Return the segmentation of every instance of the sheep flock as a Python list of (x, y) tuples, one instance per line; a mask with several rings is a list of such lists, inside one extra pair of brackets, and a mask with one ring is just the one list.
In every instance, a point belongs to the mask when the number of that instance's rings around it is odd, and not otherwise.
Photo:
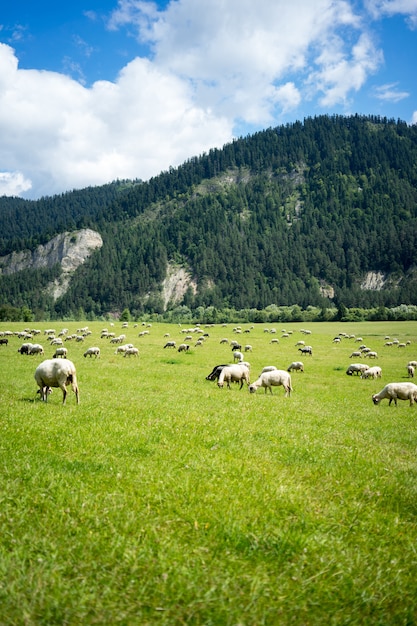
[[(161, 333), (159, 346), (156, 358), (162, 359), (173, 350), (179, 356), (170, 358), (167, 362), (189, 362), (210, 343), (217, 342), (217, 362), (207, 359), (205, 376), (201, 380), (216, 381), (217, 393), (227, 393), (245, 388), (252, 396), (259, 389), (264, 389), (265, 394), (274, 395), (272, 388), (282, 387), (284, 397), (290, 400), (292, 393), (302, 394), (305, 381), (321, 376), (315, 369), (315, 357), (317, 353), (313, 332), (303, 329), (278, 331), (274, 328), (255, 326), (222, 324), (220, 340), (218, 334), (219, 324), (196, 324), (192, 327), (172, 326), (170, 332)], [(123, 324), (118, 330), (117, 322), (95, 334), (86, 326), (74, 330), (49, 328), (43, 331), (28, 328), (21, 331), (0, 331), (0, 351), (10, 350), (35, 363), (34, 375), (40, 397), (46, 404), (53, 388), (62, 389), (64, 405), (67, 398), (67, 386), (72, 388), (78, 405), (80, 400), (78, 377), (82, 379), (83, 363), (94, 363), (95, 373), (99, 377), (101, 368), (109, 369), (119, 361), (120, 356), (133, 358), (129, 367), (140, 367), (142, 352), (147, 351), (148, 342), (158, 327), (151, 324)], [(369, 347), (363, 338), (341, 332), (329, 340), (328, 350), (337, 351), (340, 356), (340, 365), (334, 373), (335, 379), (344, 372), (352, 378), (352, 394), (358, 385), (366, 385), (373, 404), (378, 405), (385, 399), (397, 406), (397, 400), (407, 400), (410, 406), (417, 404), (417, 386), (413, 381), (417, 364), (411, 340), (402, 341), (386, 336), (377, 340), (373, 336)], [(407, 350), (409, 358), (404, 360), (403, 369), (397, 372), (396, 382), (386, 381), (384, 371), (387, 351), (400, 348), (403, 355)], [(68, 358), (72, 353), (71, 343), (84, 345), (82, 352), (78, 351), (78, 365)], [(385, 382), (380, 391), (373, 386), (380, 380)], [(251, 335), (249, 343), (242, 340), (241, 334)], [(287, 362), (282, 361), (283, 346), (290, 349), (285, 350)], [(307, 361), (298, 361), (300, 354), (307, 356)], [(293, 335), (299, 332), (304, 336), (303, 340)], [(80, 354), (86, 358), (79, 361)], [(348, 363), (354, 357), (355, 361)]]

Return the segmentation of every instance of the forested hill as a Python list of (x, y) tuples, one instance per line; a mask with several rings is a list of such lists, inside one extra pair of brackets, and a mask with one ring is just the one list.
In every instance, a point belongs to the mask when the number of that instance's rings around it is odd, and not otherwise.
[[(54, 302), (46, 285), (59, 274), (59, 268), (29, 270), (0, 278), (0, 305), (23, 306), (63, 317), (82, 308), (87, 314), (98, 315), (127, 308), (134, 314), (183, 304), (191, 309), (202, 306), (263, 309), (269, 305), (325, 306), (328, 297), (349, 307), (393, 306), (417, 303), (417, 128), (403, 122), (363, 116), (322, 116), (260, 132), (210, 151), (148, 181), (122, 181), (34, 201), (0, 198), (0, 255), (24, 249), (32, 249), (61, 232), (87, 227), (100, 232), (104, 243), (72, 276), (68, 290)], [(163, 286), (168, 273), (182, 268), (190, 285), (167, 303)]]

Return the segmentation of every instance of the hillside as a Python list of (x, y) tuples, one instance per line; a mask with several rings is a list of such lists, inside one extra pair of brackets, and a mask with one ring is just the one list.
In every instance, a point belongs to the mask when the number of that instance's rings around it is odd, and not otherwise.
[[(263, 309), (269, 305), (327, 306), (331, 301), (350, 307), (375, 307), (417, 303), (417, 128), (403, 122), (370, 117), (329, 117), (323, 116), (260, 132), (199, 156), (146, 182), (124, 181), (29, 202), (15, 198), (0, 198), (0, 254), (7, 259), (0, 260), (0, 306), (28, 307), (39, 315), (66, 316), (81, 309), (88, 315), (102, 315), (127, 308), (135, 315), (184, 305), (192, 310), (198, 307)], [(43, 268), (28, 266), (12, 273), (7, 255), (26, 250), (35, 251), (55, 236), (87, 228), (97, 232), (103, 243), (66, 277), (65, 289), (51, 291), (51, 285), (62, 280), (62, 265), (55, 263)]]

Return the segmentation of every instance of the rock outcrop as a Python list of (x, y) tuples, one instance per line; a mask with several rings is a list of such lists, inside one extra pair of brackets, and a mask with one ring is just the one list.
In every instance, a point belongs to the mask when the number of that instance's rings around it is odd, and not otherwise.
[(34, 251), (27, 250), (19, 252), (15, 252), (0, 258), (0, 274), (9, 275), (27, 269), (39, 269), (51, 267), (57, 264), (61, 264), (62, 272), (60, 278), (50, 285), (49, 290), (55, 299), (64, 293), (68, 287), (70, 279), (75, 270), (90, 256), (93, 251), (101, 247), (103, 243), (101, 235), (96, 231), (89, 229), (83, 229), (78, 231), (61, 233), (52, 239), (46, 244), (38, 246)]

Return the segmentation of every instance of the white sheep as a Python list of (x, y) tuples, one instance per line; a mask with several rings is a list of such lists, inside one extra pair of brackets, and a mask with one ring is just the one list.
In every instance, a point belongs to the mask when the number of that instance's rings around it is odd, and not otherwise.
[(178, 352), (180, 352), (185, 351), (185, 352), (189, 351), (190, 348), (189, 344), (183, 343), (181, 343), (178, 348)]
[(133, 348), (134, 347), (133, 344), (125, 344), (121, 346), (116, 347), (115, 354), (125, 353), (129, 348)]
[(129, 357), (130, 359), (130, 356), (138, 357), (139, 356), (139, 352), (138, 348), (132, 347), (128, 347), (130, 348), (127, 348), (124, 354), (124, 357)]
[(373, 378), (374, 379), (383, 377), (382, 376), (382, 371), (380, 367), (378, 366), (373, 366), (375, 367), (370, 367), (362, 372), (361, 377), (363, 379)]
[(89, 356), (90, 358), (93, 356), (96, 358), (100, 358), (100, 348), (98, 347), (89, 347), (84, 353), (84, 357), (85, 357)]
[(29, 355), (44, 355), (44, 350), (41, 344), (32, 344), (28, 352)]
[(354, 374), (358, 375), (361, 374), (368, 369), (369, 369), (369, 366), (363, 363), (354, 363), (349, 365), (346, 371), (346, 374), (351, 376)]
[(397, 399), (404, 400), (409, 400), (411, 407), (417, 399), (417, 385), (410, 382), (403, 382), (399, 383), (388, 383), (378, 394), (374, 394), (372, 397), (374, 404), (379, 404), (384, 398), (389, 399), (389, 406), (393, 400), (397, 407)]
[(238, 361), (238, 362), (242, 362), (244, 358), (244, 356), (242, 352), (236, 350), (236, 351), (233, 352), (233, 357), (235, 362)]
[(68, 352), (67, 348), (63, 347), (59, 347), (57, 348), (56, 348), (55, 352), (52, 358), (67, 358), (67, 354)]
[(413, 365), (409, 364), (407, 366), (407, 372), (409, 377), (413, 378), (414, 376), (415, 371), (415, 367)]
[(65, 404), (67, 392), (66, 386), (71, 385), (76, 397), (77, 405), (79, 402), (79, 391), (76, 374), (76, 368), (72, 361), (67, 359), (63, 360), (47, 359), (40, 364), (35, 370), (34, 377), (40, 389), (41, 399), (46, 402), (51, 387), (60, 387), (63, 393), (63, 404)]
[(409, 365), (415, 368), (417, 368), (417, 361), (416, 361), (412, 360), (414, 361), (409, 361), (408, 364)]
[(297, 371), (304, 372), (304, 365), (303, 363), (299, 361), (294, 361), (296, 362), (292, 362), (287, 369), (288, 372), (291, 372), (292, 370)]
[(292, 392), (291, 378), (290, 374), (286, 371), (276, 369), (271, 371), (262, 373), (258, 379), (254, 383), (250, 384), (249, 389), (250, 393), (255, 393), (258, 388), (263, 387), (265, 388), (265, 392), (266, 394), (268, 389), (272, 395), (272, 386), (283, 386), (285, 390), (285, 397), (290, 396), (291, 390)]
[(221, 369), (217, 384), (221, 388), (223, 388), (225, 381), (230, 390), (230, 382), (240, 382), (240, 390), (243, 386), (244, 382), (249, 386), (250, 379), (249, 368), (242, 363), (237, 364), (227, 365)]
[(265, 366), (262, 370), (261, 374), (265, 372), (273, 371), (279, 369), (275, 366)]

